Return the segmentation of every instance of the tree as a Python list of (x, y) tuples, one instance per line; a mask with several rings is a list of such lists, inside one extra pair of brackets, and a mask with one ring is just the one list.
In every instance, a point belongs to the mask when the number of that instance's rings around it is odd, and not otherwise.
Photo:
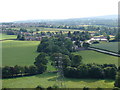
[(68, 51), (72, 52), (72, 50), (73, 44), (71, 40), (67, 39), (66, 38), (63, 42), (63, 46), (67, 49), (68, 49)]
[(20, 38), (21, 40), (21, 35), (19, 33), (17, 36), (18, 41)]
[(81, 44), (79, 40), (77, 40), (76, 42), (75, 40), (75, 45), (78, 45), (76, 46), (81, 47)]
[(115, 37), (115, 40), (118, 41), (120, 40), (120, 33), (119, 31)]
[(14, 72), (16, 75), (17, 77), (17, 74), (20, 74), (21, 68), (20, 66), (16, 65), (14, 66), (15, 72)]
[(7, 31), (7, 33), (6, 31), (7, 35), (14, 35), (16, 34), (12, 31)]
[(103, 69), (100, 67), (96, 65), (92, 65), (92, 66), (89, 71), (89, 77), (96, 78), (103, 78)]
[(54, 67), (58, 67), (59, 65), (60, 64), (61, 64), (63, 68), (64, 68), (70, 65), (70, 60), (68, 55), (66, 55), (59, 53), (55, 53), (49, 58), (52, 60), (52, 64)]
[(85, 43), (84, 41), (83, 46), (83, 47), (87, 49), (90, 45), (89, 43)]
[(39, 73), (38, 72), (37, 67), (33, 66), (29, 66), (29, 74), (32, 75)]
[(109, 41), (110, 40), (110, 36), (108, 34), (107, 36), (107, 40)]
[(42, 52), (35, 58), (35, 62), (34, 63), (37, 68), (39, 73), (42, 73), (46, 71), (47, 67), (46, 64), (47, 66), (48, 61), (46, 57), (47, 55), (48, 54)]
[(18, 40), (25, 40), (25, 36), (23, 34), (22, 37)]
[(69, 30), (68, 35), (68, 37), (71, 37), (71, 32)]
[(109, 66), (105, 68), (104, 69), (104, 75), (106, 78), (110, 78), (115, 79), (116, 71), (117, 70), (113, 67), (109, 67)]
[(29, 67), (28, 66), (24, 66), (24, 74), (27, 75), (29, 74)]
[(37, 27), (36, 30), (37, 32), (40, 31)]
[(10, 75), (10, 67), (6, 66), (2, 68), (2, 76), (3, 78), (10, 77), (11, 73)]
[(71, 65), (75, 67), (78, 67), (82, 62), (82, 56), (78, 55), (74, 55), (73, 53), (72, 58), (72, 60)]
[(119, 49), (118, 54), (120, 54), (120, 50)]
[(118, 71), (116, 77), (114, 85), (115, 87), (119, 87), (120, 89), (120, 71)]
[(20, 32), (27, 32), (27, 30), (23, 28), (20, 28)]

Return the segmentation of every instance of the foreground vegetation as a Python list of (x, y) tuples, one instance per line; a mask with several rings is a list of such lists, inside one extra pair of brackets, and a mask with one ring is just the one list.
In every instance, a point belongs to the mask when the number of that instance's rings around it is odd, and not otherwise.
[[(12, 88), (10, 87), (15, 88), (20, 88), (18, 87), (25, 88), (29, 88), (27, 87), (32, 88), (34, 88), (38, 86), (39, 85), (44, 87), (44, 88), (55, 85), (56, 83), (57, 85), (56, 78), (56, 74), (50, 73), (44, 73), (46, 74), (34, 75), (36, 76), (23, 77), (10, 79), (6, 79), (2, 80), (3, 84), (3, 88)], [(70, 88), (81, 88), (86, 87), (95, 88), (99, 87), (104, 88), (110, 88), (114, 87), (114, 80), (104, 79), (78, 79), (68, 78), (63, 79), (65, 80), (65, 85), (67, 89), (67, 87)]]

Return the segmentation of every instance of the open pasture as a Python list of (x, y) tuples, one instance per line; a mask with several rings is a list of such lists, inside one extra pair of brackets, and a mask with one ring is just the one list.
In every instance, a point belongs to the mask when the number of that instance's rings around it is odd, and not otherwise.
[(87, 64), (90, 63), (104, 64), (116, 64), (114, 65), (118, 66), (118, 57), (105, 54), (94, 51), (90, 50), (87, 50), (83, 51), (76, 52), (73, 54), (77, 54), (81, 55), (83, 59), (82, 58), (82, 62)]
[(41, 42), (37, 41), (23, 41), (11, 40), (8, 40), (0, 42), (1, 44), (2, 42), (2, 65), (5, 66), (6, 66), (23, 65), (21, 66), (29, 65), (33, 65), (34, 60), (35, 58), (38, 54), (36, 51), (37, 45)]
[(9, 39), (16, 39), (18, 37), (15, 35), (8, 35), (0, 33), (0, 40)]
[[(9, 79), (4, 79), (2, 80), (3, 84), (3, 88), (34, 88), (38, 86), (39, 85), (45, 88), (49, 87), (50, 86), (56, 85), (59, 82), (56, 82), (56, 73), (43, 73), (45, 74), (30, 76), (17, 78)], [(104, 79), (76, 79), (68, 78), (64, 78), (65, 83), (64, 83), (66, 88), (82, 88), (86, 87), (93, 88), (101, 87), (102, 88), (113, 88), (114, 86), (114, 80)]]
[[(38, 41), (22, 41), (12, 40), (8, 40), (6, 41), (2, 41), (2, 56), (3, 66), (8, 65), (8, 66), (19, 65), (23, 65), (21, 66), (28, 65), (33, 65), (33, 64), (35, 57), (39, 54), (36, 51), (37, 47), (40, 42)], [(118, 65), (118, 57), (113, 56), (105, 54), (90, 50), (87, 50), (83, 51), (76, 52), (73, 54), (80, 54), (83, 58), (83, 63), (95, 63), (102, 64), (106, 63), (110, 64), (109, 63)]]
[(106, 50), (114, 52), (118, 52), (119, 50), (119, 48), (120, 42), (107, 42), (105, 43), (93, 44), (90, 46), (94, 47)]

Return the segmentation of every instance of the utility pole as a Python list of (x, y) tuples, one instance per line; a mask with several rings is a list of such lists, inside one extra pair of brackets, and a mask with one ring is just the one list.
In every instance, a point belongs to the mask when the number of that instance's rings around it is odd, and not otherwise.
[[(60, 87), (65, 88), (65, 84), (63, 70), (63, 66), (62, 55), (60, 53), (58, 57), (54, 57), (56, 58), (55, 64), (56, 62), (57, 73), (56, 84)], [(61, 55), (61, 56), (60, 57), (60, 55)]]

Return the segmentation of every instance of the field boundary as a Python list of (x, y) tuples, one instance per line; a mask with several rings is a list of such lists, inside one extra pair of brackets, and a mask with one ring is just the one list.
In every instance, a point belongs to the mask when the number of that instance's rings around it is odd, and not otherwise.
[(0, 40), (1, 41), (12, 40), (18, 40), (16, 39), (4, 39)]
[(115, 52), (110, 51), (98, 48), (92, 47), (88, 47), (88, 49), (92, 50), (106, 54), (112, 55), (115, 56), (120, 57), (120, 54), (119, 54)]

